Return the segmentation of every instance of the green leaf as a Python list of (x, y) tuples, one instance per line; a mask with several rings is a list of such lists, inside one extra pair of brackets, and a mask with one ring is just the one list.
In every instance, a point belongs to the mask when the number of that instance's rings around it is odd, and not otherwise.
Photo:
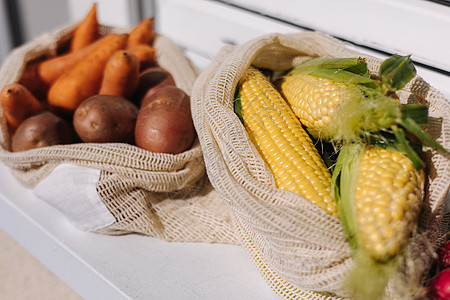
[(407, 104), (401, 106), (402, 119), (404, 119), (404, 120), (408, 118), (414, 120), (417, 124), (421, 125), (425, 125), (428, 124), (428, 106), (424, 104)]
[(416, 70), (414, 65), (409, 55), (407, 56), (393, 55), (387, 59), (383, 61), (380, 67), (380, 76), (382, 84), (385, 90), (393, 92), (402, 89), (416, 74)]
[(358, 84), (369, 88), (381, 92), (381, 86), (379, 82), (370, 78), (370, 74), (365, 59), (361, 58), (315, 58), (304, 62), (301, 64), (296, 66), (289, 74), (290, 75), (302, 74), (315, 76), (315, 77), (328, 79), (335, 82), (353, 85)]
[(425, 163), (423, 162), (418, 154), (413, 148), (407, 139), (403, 130), (403, 129), (394, 126), (393, 131), (394, 129), (394, 134), (396, 138), (396, 142), (395, 146), (397, 147), (398, 151), (405, 153), (409, 158), (413, 164), (414, 168), (417, 170), (419, 170), (425, 167)]
[(357, 180), (359, 173), (361, 157), (363, 152), (363, 144), (359, 143), (350, 143), (342, 146), (340, 150), (332, 176), (332, 190), (333, 196), (337, 203), (339, 213), (339, 217), (347, 237), (352, 248), (357, 249), (358, 247), (357, 225), (354, 198), (354, 192), (356, 188)]
[(242, 109), (241, 102), (240, 91), (239, 87), (237, 87), (235, 92), (234, 101), (233, 106), (234, 104), (234, 111), (242, 122), (243, 122)]
[(304, 62), (297, 66), (293, 69), (292, 73), (300, 72), (301, 73), (306, 72), (309, 70), (316, 70), (335, 69), (346, 70), (352, 73), (368, 77), (369, 74), (366, 62), (363, 58), (334, 58), (324, 57), (322, 58), (315, 58)]
[(367, 64), (364, 59), (360, 59), (361, 63), (360, 61), (358, 64), (345, 68), (345, 70), (350, 72), (356, 74), (366, 77), (370, 77), (370, 74), (368, 69)]
[(319, 78), (323, 78), (328, 79), (334, 82), (345, 83), (349, 85), (354, 84), (371, 84), (376, 82), (373, 79), (360, 75), (353, 73), (343, 69), (311, 69), (304, 72), (303, 74), (311, 75)]
[(364, 63), (363, 59), (357, 58), (343, 58), (325, 57), (321, 57), (319, 58), (313, 58), (306, 61), (300, 64), (298, 67), (303, 69), (310, 68), (316, 69), (317, 67), (330, 69), (330, 68), (334, 69), (338, 68), (343, 69), (356, 65), (360, 63)]
[(444, 153), (448, 154), (449, 152), (441, 145), (424, 131), (413, 119), (409, 118), (403, 118), (399, 124), (401, 126), (410, 133), (414, 135), (417, 138), (424, 144), (434, 148), (443, 152)]

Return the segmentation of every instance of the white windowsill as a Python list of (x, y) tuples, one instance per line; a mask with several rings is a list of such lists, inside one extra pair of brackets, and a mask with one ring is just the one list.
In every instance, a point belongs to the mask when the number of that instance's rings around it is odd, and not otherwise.
[(279, 299), (266, 283), (249, 258), (243, 247), (235, 245), (196, 243), (171, 243), (150, 237), (134, 234), (118, 236), (111, 236), (80, 231), (70, 224), (63, 215), (45, 202), (37, 198), (14, 178), (7, 167), (1, 162), (0, 167), (0, 228), (13, 238), (24, 248), (73, 289), (84, 299), (263, 299)]

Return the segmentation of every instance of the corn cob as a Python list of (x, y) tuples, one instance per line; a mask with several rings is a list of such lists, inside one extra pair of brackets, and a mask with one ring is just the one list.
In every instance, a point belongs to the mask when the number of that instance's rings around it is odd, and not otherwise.
[[(400, 130), (406, 131), (413, 135), (423, 143), (446, 153), (447, 151), (424, 131), (419, 126), (428, 123), (428, 107), (424, 105), (401, 104), (395, 97), (395, 92), (405, 86), (416, 74), (415, 68), (409, 56), (403, 56), (394, 55), (383, 62), (380, 67), (378, 80), (371, 78), (364, 60), (360, 58), (324, 58), (312, 59), (296, 67), (286, 75), (281, 84), (281, 92), (302, 123), (313, 136), (343, 143), (356, 141), (361, 142), (366, 142), (374, 139), (383, 141), (385, 133), (394, 134)], [(412, 149), (403, 149), (415, 164), (415, 168), (422, 168), (423, 164)]]
[(331, 175), (307, 133), (303, 128), (301, 124), (280, 94), (263, 74), (254, 68), (250, 68), (241, 82), (240, 89), (241, 116), (246, 129), (251, 139), (271, 170), (278, 188), (297, 193), (326, 211), (332, 215), (337, 215), (337, 207), (331, 196)]
[[(344, 226), (353, 240), (351, 243), (356, 247), (364, 250), (375, 259), (383, 261), (397, 253), (405, 242), (415, 226), (422, 202), (425, 176), (423, 169), (417, 170), (410, 159), (399, 151), (372, 146), (357, 144), (345, 145), (340, 153), (340, 163), (348, 165), (352, 168), (347, 171), (341, 169), (339, 183), (341, 191), (338, 197), (340, 204), (339, 208), (351, 217), (346, 217)], [(338, 168), (345, 168), (345, 166), (338, 166)]]
[[(335, 140), (354, 141), (373, 132), (382, 130), (400, 122), (402, 115), (399, 102), (391, 96), (395, 90), (402, 88), (415, 74), (415, 69), (408, 57), (396, 57), (390, 58), (395, 62), (388, 60), (380, 67), (380, 71), (383, 75), (384, 81), (375, 80), (370, 77), (365, 60), (358, 58), (339, 59), (329, 58), (313, 59), (296, 67), (286, 75), (281, 85), (281, 92), (303, 124), (314, 134)], [(397, 69), (391, 67), (393, 63), (399, 65)], [(397, 78), (395, 82), (390, 81), (391, 77)]]
[(335, 82), (329, 79), (317, 77), (305, 74), (297, 74), (291, 73), (285, 77), (281, 86), (283, 94), (291, 106), (294, 112), (304, 126), (318, 130), (324, 130), (330, 122), (330, 118), (333, 117), (335, 112), (343, 102), (361, 98), (362, 94), (358, 88), (341, 82)]
[(353, 249), (354, 265), (347, 279), (347, 283), (354, 299), (381, 299), (384, 294), (385, 287), (389, 279), (396, 275), (396, 257), (407, 242), (411, 233), (417, 227), (417, 219), (421, 210), (424, 192), (425, 173), (423, 168), (417, 170), (409, 157), (395, 149), (393, 144), (385, 148), (359, 143), (348, 143), (341, 148), (332, 177), (333, 192), (338, 204), (339, 215), (345, 232)]
[(397, 265), (401, 251), (417, 224), (417, 219), (421, 209), (425, 182), (424, 164), (414, 146), (420, 146), (407, 139), (406, 132), (416, 137), (421, 144), (426, 144), (444, 152), (449, 153), (418, 126), (428, 123), (428, 113), (426, 105), (401, 105), (392, 93), (402, 88), (415, 76), (415, 70), (409, 57), (394, 56), (381, 64), (379, 79), (371, 79), (365, 63), (362, 59), (314, 59), (294, 69), (282, 81), (281, 90), (288, 103), (309, 132), (319, 138), (331, 139), (341, 147), (333, 172), (332, 181), (333, 198), (337, 201), (339, 217), (353, 250), (354, 265), (348, 277), (348, 282), (354, 299), (382, 299), (388, 279), (397, 274)]
[(425, 175), (423, 169), (416, 170), (409, 158), (396, 151), (374, 147), (370, 147), (363, 152), (360, 164), (360, 168), (355, 191), (355, 206), (361, 246), (364, 249), (377, 259), (382, 259), (396, 254), (415, 226), (421, 207), (423, 195)]

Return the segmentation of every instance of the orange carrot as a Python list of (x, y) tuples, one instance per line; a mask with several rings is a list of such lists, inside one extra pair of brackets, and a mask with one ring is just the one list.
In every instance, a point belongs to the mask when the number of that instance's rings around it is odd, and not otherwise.
[(99, 26), (96, 9), (98, 4), (94, 3), (91, 9), (82, 21), (78, 24), (73, 33), (73, 37), (72, 38), (70, 47), (70, 51), (75, 51), (84, 48), (92, 43), (100, 37)]
[(140, 63), (140, 70), (141, 72), (152, 66), (156, 66), (156, 52), (154, 48), (149, 45), (145, 44), (140, 44), (128, 48), (127, 50), (132, 53), (136, 55)]
[(119, 50), (112, 55), (107, 64), (104, 71), (104, 75), (99, 94), (106, 95), (112, 95), (121, 96), (125, 98), (130, 99), (136, 88), (138, 83), (140, 64), (139, 66), (139, 61), (136, 55), (126, 50)]
[(150, 45), (153, 39), (154, 31), (154, 20), (152, 19), (144, 19), (138, 24), (130, 31), (129, 36), (128, 47), (131, 47), (140, 44), (145, 44)]
[(46, 99), (46, 96), (48, 88), (48, 84), (44, 83), (40, 78), (38, 74), (38, 67), (39, 63), (35, 62), (26, 64), (24, 68), (22, 73), (18, 81), (21, 84), (27, 88), (31, 92), (39, 99), (42, 100)]
[(0, 93), (0, 99), (4, 114), (6, 120), (9, 126), (10, 130), (14, 131), (25, 119), (43, 110), (43, 104), (24, 86), (18, 83), (11, 83), (13, 84), (8, 84), (3, 87)]
[(57, 78), (70, 69), (80, 61), (85, 58), (87, 54), (102, 44), (102, 40), (110, 38), (107, 36), (102, 37), (97, 41), (88, 46), (76, 51), (70, 52), (40, 61), (31, 63), (27, 65), (20, 81), (20, 83), (27, 87), (31, 91), (33, 92), (38, 89), (48, 88)]
[(104, 69), (111, 55), (118, 50), (125, 48), (128, 36), (127, 34), (115, 34), (111, 33), (107, 36), (110, 36), (102, 41), (101, 45), (88, 54), (72, 68), (67, 72), (60, 76), (51, 86), (48, 93), (48, 101), (51, 107), (62, 113), (67, 113), (72, 114), (75, 109), (86, 99), (98, 93), (102, 81)]

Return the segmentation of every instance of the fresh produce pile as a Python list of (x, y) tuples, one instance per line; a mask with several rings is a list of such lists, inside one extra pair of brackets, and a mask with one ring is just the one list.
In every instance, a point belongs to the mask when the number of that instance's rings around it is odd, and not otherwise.
[(21, 78), (16, 82), (3, 86), (0, 95), (1, 104), (11, 140), (11, 151), (15, 152), (48, 146), (81, 142), (92, 143), (128, 143), (153, 152), (176, 154), (188, 150), (192, 145), (196, 136), (190, 110), (190, 98), (181, 88), (177, 87), (171, 74), (159, 66), (156, 59), (156, 52), (152, 45), (155, 36), (153, 19), (144, 19), (128, 33), (101, 33), (97, 16), (95, 3), (92, 8), (82, 21), (76, 25), (71, 39), (59, 48), (56, 56), (40, 58), (27, 64)]
[[(242, 127), (232, 110), (232, 120), (222, 108), (222, 100), (228, 100), (228, 81), (206, 76), (197, 81), (197, 87), (219, 85), (206, 91), (200, 89), (193, 94), (199, 103), (195, 103), (200, 144), (206, 145), (190, 163), (182, 162), (181, 166), (199, 166), (197, 174), (189, 168), (181, 173), (178, 166), (170, 172), (180, 177), (160, 177), (160, 166), (155, 166), (155, 177), (137, 177), (134, 172), (151, 173), (133, 159), (133, 174), (129, 176), (127, 167), (125, 179), (116, 185), (105, 180), (104, 186), (126, 186), (128, 195), (111, 193), (114, 202), (130, 199), (118, 212), (127, 212), (130, 206), (138, 214), (130, 217), (134, 231), (134, 221), (154, 211), (157, 204), (166, 201), (155, 201), (149, 210), (149, 196), (137, 189), (133, 180), (145, 185), (163, 186), (164, 192), (178, 189), (181, 181), (190, 187), (203, 173), (203, 161), (210, 168), (209, 179), (232, 208), (243, 243), (257, 259), (263, 274), (272, 280), (272, 287), (289, 292), (296, 289), (284, 286), (283, 275), (294, 275), (285, 279), (305, 284), (307, 291), (316, 290), (310, 283), (321, 282), (317, 292), (341, 290), (335, 283), (346, 267), (349, 254), (343, 246), (350, 245), (353, 263), (345, 284), (346, 290), (356, 299), (381, 299), (386, 291), (389, 279), (401, 270), (402, 258), (410, 237), (417, 227), (429, 181), (425, 151), (448, 153), (421, 128), (428, 123), (428, 106), (420, 103), (400, 103), (398, 94), (417, 74), (410, 57), (394, 55), (382, 63), (377, 76), (369, 71), (366, 60), (359, 57), (343, 58), (316, 58), (319, 53), (308, 53), (309, 59), (284, 72), (251, 66), (240, 80), (235, 96), (234, 110), (244, 125), (247, 134), (239, 135)], [(70, 40), (60, 45), (56, 56), (42, 57), (27, 64), (20, 79), (3, 87), (0, 97), (4, 119), (7, 123), (13, 152), (60, 144), (79, 143), (128, 143), (153, 152), (177, 154), (191, 148), (196, 135), (190, 109), (190, 97), (177, 86), (171, 74), (158, 65), (156, 53), (152, 45), (156, 35), (151, 19), (144, 20), (127, 34), (100, 32), (95, 4), (91, 11), (76, 27)], [(295, 196), (295, 204), (272, 198), (252, 180), (259, 175), (260, 182), (272, 179), (255, 158), (254, 148), (259, 152), (275, 180), (276, 194), (281, 189), (295, 193), (310, 201), (313, 205), (294, 194), (280, 193), (285, 197)], [(448, 273), (446, 267), (423, 289), (431, 295), (442, 294), (438, 290)], [(162, 210), (171, 229), (178, 209), (165, 205)], [(192, 233), (187, 221), (178, 223), (180, 231), (187, 230), (195, 239), (201, 235)], [(205, 232), (217, 238), (222, 236), (210, 231), (210, 224), (218, 224), (205, 219)], [(231, 76), (236, 70), (235, 63), (231, 67), (217, 74)], [(154, 234), (147, 220), (142, 223), (144, 232)], [(127, 147), (123, 160), (128, 161), (130, 151)], [(30, 163), (27, 157), (18, 169)], [(195, 219), (196, 214), (184, 213), (181, 219), (188, 215)], [(247, 147), (247, 136), (255, 147)], [(195, 177), (183, 181), (185, 173)], [(292, 53), (289, 48), (288, 62), (290, 67)], [(313, 243), (309, 243), (314, 234), (319, 237)], [(283, 36), (276, 36), (277, 47)], [(214, 221), (218, 211), (211, 210)], [(226, 226), (226, 233), (232, 232), (234, 242), (234, 232)], [(234, 120), (239, 125), (237, 130), (233, 125)], [(241, 53), (232, 53), (242, 59)], [(281, 267), (272, 269), (277, 262)], [(333, 224), (332, 229), (323, 224)], [(172, 178), (173, 185), (166, 184)]]
[(428, 106), (423, 104), (401, 104), (396, 95), (417, 73), (409, 56), (393, 55), (381, 64), (378, 77), (369, 73), (365, 60), (361, 58), (312, 58), (281, 74), (251, 67), (241, 80), (237, 89), (234, 107), (252, 141), (271, 171), (278, 188), (297, 193), (334, 216), (338, 216), (351, 246), (354, 265), (347, 277), (346, 287), (354, 299), (381, 299), (384, 295), (389, 278), (397, 272), (402, 250), (411, 234), (416, 228), (425, 192), (426, 165), (421, 156), (428, 146), (446, 154), (448, 152), (420, 127), (428, 123)]

